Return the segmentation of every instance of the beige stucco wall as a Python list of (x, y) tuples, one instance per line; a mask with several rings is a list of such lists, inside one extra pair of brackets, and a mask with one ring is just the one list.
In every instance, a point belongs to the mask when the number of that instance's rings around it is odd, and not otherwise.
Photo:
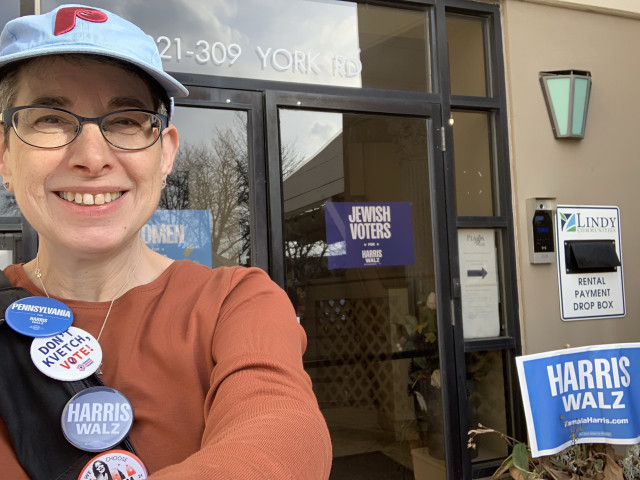
[(640, 14), (640, 2), (637, 0), (523, 0), (525, 1), (563, 7), (585, 10), (615, 15), (619, 15), (631, 17), (638, 17)]
[[(521, 320), (524, 352), (531, 353), (561, 348), (566, 344), (573, 346), (640, 341), (640, 159), (640, 19), (604, 11), (582, 10), (562, 5), (567, 2), (544, 3), (519, 0), (504, 0), (502, 4), (505, 54), (510, 126), (510, 147), (517, 243)], [(560, 315), (557, 264), (533, 265), (529, 263), (527, 231), (526, 198), (554, 196), (559, 204), (616, 206), (620, 207), (626, 312), (625, 318), (562, 321)], [(579, 141), (554, 140), (538, 79), (539, 71), (566, 70), (566, 68), (591, 71), (593, 82), (585, 138)]]

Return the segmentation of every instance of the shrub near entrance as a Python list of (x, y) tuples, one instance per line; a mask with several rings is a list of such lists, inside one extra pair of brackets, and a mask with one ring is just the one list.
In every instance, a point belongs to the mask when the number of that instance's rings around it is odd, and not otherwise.
[(640, 445), (635, 445), (629, 448), (624, 456), (617, 454), (611, 445), (599, 444), (574, 444), (558, 453), (552, 455), (533, 458), (527, 445), (501, 432), (478, 424), (478, 428), (470, 430), (468, 448), (476, 449), (475, 436), (485, 434), (498, 434), (510, 447), (512, 452), (493, 475), (491, 480), (506, 478), (505, 474), (516, 480), (548, 479), (555, 480), (635, 480), (640, 479)]

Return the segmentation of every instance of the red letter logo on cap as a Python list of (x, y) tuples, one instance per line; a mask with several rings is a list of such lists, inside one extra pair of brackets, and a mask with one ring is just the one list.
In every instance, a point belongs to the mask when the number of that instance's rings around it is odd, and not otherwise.
[(76, 25), (76, 17), (88, 21), (96, 23), (101, 23), (106, 21), (108, 17), (104, 12), (95, 9), (76, 7), (67, 7), (58, 10), (56, 17), (54, 32), (55, 35), (60, 35), (68, 32), (74, 29)]

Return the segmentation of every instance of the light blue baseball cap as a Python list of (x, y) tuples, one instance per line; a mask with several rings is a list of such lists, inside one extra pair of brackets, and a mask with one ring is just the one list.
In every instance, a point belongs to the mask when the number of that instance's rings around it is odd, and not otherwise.
[(166, 91), (169, 97), (186, 97), (189, 91), (178, 81), (163, 71), (161, 58), (155, 41), (134, 24), (106, 10), (80, 5), (63, 5), (46, 14), (24, 16), (8, 21), (0, 35), (0, 68), (16, 61), (41, 56), (72, 53), (101, 55), (118, 59), (135, 65), (155, 79)]

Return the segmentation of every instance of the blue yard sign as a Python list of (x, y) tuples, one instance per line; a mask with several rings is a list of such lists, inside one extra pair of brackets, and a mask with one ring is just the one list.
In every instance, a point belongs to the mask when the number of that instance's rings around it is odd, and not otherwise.
[(410, 265), (414, 264), (414, 254), (411, 204), (407, 202), (325, 202), (325, 214), (328, 264), (329, 269)]
[(197, 263), (212, 267), (211, 223), (209, 210), (156, 210), (148, 222), (141, 228), (140, 235), (144, 242), (152, 249), (174, 260), (189, 259)]
[(516, 361), (525, 410), (531, 450), (534, 457), (554, 454), (575, 443), (637, 444), (640, 440), (640, 411), (637, 407), (640, 403), (640, 342), (575, 348), (517, 357)]

